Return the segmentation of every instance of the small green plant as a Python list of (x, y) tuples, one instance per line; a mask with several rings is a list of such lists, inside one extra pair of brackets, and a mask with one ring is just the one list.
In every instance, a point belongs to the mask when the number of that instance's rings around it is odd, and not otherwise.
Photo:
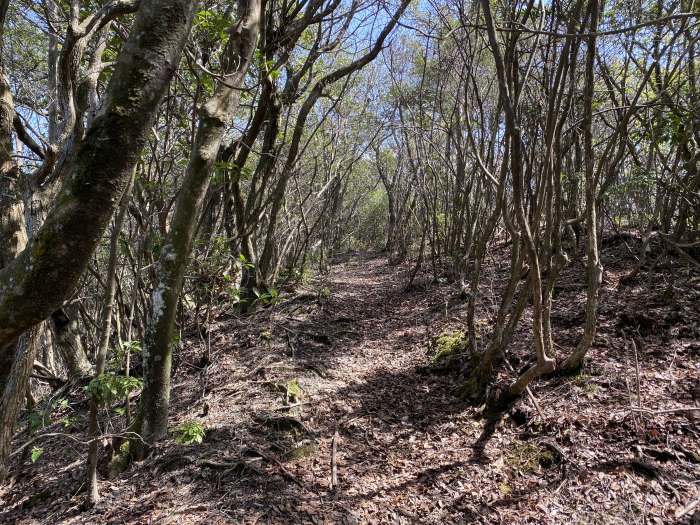
[(303, 393), (303, 390), (299, 382), (298, 378), (294, 378), (283, 383), (277, 383), (277, 387), (280, 391), (284, 392), (286, 402), (291, 403), (299, 402)]
[(107, 467), (109, 478), (112, 479), (127, 468), (130, 462), (130, 442), (127, 440), (120, 444), (118, 451), (112, 456)]
[(590, 375), (583, 373), (579, 373), (573, 377), (573, 382), (576, 386), (583, 387), (588, 383), (591, 377)]
[(237, 259), (237, 262), (240, 268), (243, 269), (254, 269), (255, 265), (247, 260), (247, 259), (244, 254), (240, 253)]
[(436, 363), (452, 359), (453, 357), (466, 351), (469, 345), (468, 340), (465, 333), (459, 329), (455, 331), (447, 332), (443, 332), (433, 340), (433, 347), (435, 351), (433, 362)]
[(141, 342), (137, 340), (131, 341), (124, 341), (114, 349), (112, 353), (112, 357), (111, 361), (114, 367), (120, 367), (124, 361), (127, 354), (135, 354), (140, 353), (142, 349)]
[(582, 373), (580, 373), (573, 377), (572, 381), (573, 385), (574, 385), (582, 390), (586, 393), (587, 397), (591, 397), (593, 395), (597, 392), (599, 388), (597, 384), (593, 382), (592, 376)]
[(100, 375), (92, 380), (85, 388), (86, 392), (89, 396), (95, 396), (98, 404), (102, 406), (109, 406), (115, 402), (123, 400), (128, 393), (142, 388), (142, 382), (139, 378), (133, 377), (128, 377), (111, 373), (106, 373)]
[(28, 418), (29, 429), (30, 433), (33, 433), (45, 426), (44, 415), (42, 412), (33, 411), (29, 413)]
[(36, 447), (36, 446), (32, 448), (31, 453), (31, 459), (32, 463), (36, 463), (41, 456), (43, 455), (44, 451), (45, 450), (41, 447)]
[(185, 445), (201, 444), (206, 434), (204, 427), (199, 422), (193, 421), (189, 421), (183, 423), (175, 429), (175, 438), (176, 442)]
[(60, 420), (61, 425), (67, 430), (74, 429), (78, 427), (79, 419), (78, 417), (74, 416), (66, 416)]
[(269, 288), (265, 290), (261, 290), (257, 288), (253, 288), (253, 291), (256, 297), (256, 301), (264, 305), (272, 305), (276, 304), (281, 300), (279, 291), (274, 288)]
[(319, 291), (319, 296), (324, 299), (329, 299), (332, 294), (330, 288), (326, 287), (322, 287)]
[(503, 482), (498, 485), (499, 491), (503, 496), (507, 496), (511, 494), (513, 490), (507, 483)]

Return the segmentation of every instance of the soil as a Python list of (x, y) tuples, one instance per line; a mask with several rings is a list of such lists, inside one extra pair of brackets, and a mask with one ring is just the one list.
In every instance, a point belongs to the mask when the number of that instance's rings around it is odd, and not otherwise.
[[(210, 523), (506, 523), (700, 523), (700, 282), (697, 271), (668, 256), (630, 282), (619, 282), (634, 266), (635, 239), (604, 242), (603, 259), (606, 271), (600, 309), (600, 329), (583, 371), (575, 377), (552, 376), (533, 383), (531, 396), (524, 397), (503, 413), (486, 417), (481, 407), (469, 407), (454, 394), (460, 377), (433, 364), (432, 339), (446, 331), (462, 329), (466, 306), (457, 285), (427, 269), (406, 289), (410, 266), (392, 266), (380, 255), (352, 254), (336, 260), (330, 274), (306, 285), (306, 291), (244, 317), (222, 309), (208, 325), (186, 330), (174, 365), (171, 427), (198, 421), (207, 432), (201, 444), (183, 445), (170, 438), (157, 446), (149, 457), (101, 484), (102, 501), (94, 508), (86, 508), (84, 494), (86, 402), (80, 385), (63, 393), (41, 433), (69, 433), (41, 439), (13, 459), (14, 479), (0, 490), (0, 523)], [(577, 260), (567, 267), (555, 292), (553, 321), (558, 357), (564, 357), (578, 342), (584, 323), (585, 270)], [(481, 339), (487, 338), (507, 270), (507, 253), (494, 251), (479, 300)], [(525, 368), (533, 360), (527, 311), (508, 354), (515, 371)], [(116, 433), (123, 423), (123, 417), (111, 410), (105, 433)], [(506, 385), (515, 375), (504, 368), (497, 381)], [(16, 435), (16, 448), (30, 439), (26, 431)], [(29, 451), (35, 445), (44, 449), (33, 463)]]

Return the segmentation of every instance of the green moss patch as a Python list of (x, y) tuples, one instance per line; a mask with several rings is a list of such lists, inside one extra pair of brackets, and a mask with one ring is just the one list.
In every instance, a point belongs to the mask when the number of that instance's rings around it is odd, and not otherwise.
[(442, 333), (433, 339), (432, 344), (434, 350), (433, 363), (445, 363), (466, 352), (469, 346), (467, 337), (464, 331), (457, 330)]

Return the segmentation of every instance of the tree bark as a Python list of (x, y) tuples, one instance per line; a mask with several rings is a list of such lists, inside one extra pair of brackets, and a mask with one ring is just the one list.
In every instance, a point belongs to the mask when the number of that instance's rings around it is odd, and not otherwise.
[(199, 121), (185, 178), (176, 203), (172, 226), (163, 247), (159, 263), (157, 285), (152, 292), (151, 303), (151, 317), (143, 348), (144, 384), (139, 415), (134, 425), (149, 444), (164, 438), (167, 432), (172, 354), (172, 338), (178, 301), (182, 288), (184, 273), (191, 250), (196, 227), (214, 164), (217, 158), (224, 133), (238, 105), (240, 90), (257, 44), (261, 17), (261, 0), (239, 0), (241, 18), (231, 29), (221, 73), (226, 78), (225, 82), (219, 82), (212, 97), (199, 110)]
[[(95, 377), (98, 381), (100, 377), (104, 373), (109, 347), (111, 329), (116, 289), (116, 274), (118, 258), (118, 247), (119, 237), (130, 198), (134, 175), (132, 175), (115, 218), (110, 245), (103, 304), (103, 310), (99, 336), (99, 340), (95, 363)], [(99, 400), (94, 393), (90, 398), (89, 409), (89, 435), (91, 439), (88, 454), (88, 469), (87, 477), (89, 502), (93, 505), (99, 501), (99, 491), (97, 475), (99, 424), (98, 420)]]
[(55, 343), (59, 351), (63, 361), (67, 369), (69, 379), (75, 379), (89, 375), (92, 367), (86, 353), (79, 327), (72, 308), (68, 306), (65, 306), (51, 315), (55, 337)]
[(192, 0), (142, 0), (133, 28), (120, 56), (109, 84), (102, 110), (70, 159), (69, 173), (56, 199), (56, 204), (36, 236), (22, 253), (0, 272), (0, 362), (7, 357), (8, 345), (31, 326), (47, 318), (58, 309), (75, 286), (86, 267), (105, 229), (137, 160), (151, 126), (164, 91), (174, 72), (191, 23)]
[(594, 78), (594, 63), (596, 51), (596, 35), (600, 8), (597, 0), (591, 0), (591, 12), (590, 35), (588, 39), (588, 45), (586, 67), (586, 80), (584, 90), (584, 155), (587, 244), (587, 276), (588, 284), (584, 333), (576, 349), (561, 365), (561, 369), (566, 372), (571, 372), (580, 368), (587, 353), (591, 346), (596, 333), (598, 296), (602, 278), (603, 270), (599, 257), (597, 233), (597, 205), (595, 177), (595, 161), (593, 147), (592, 118), (593, 112)]
[(0, 398), (0, 482), (4, 481), (8, 474), (8, 467), (7, 463), (11, 449), (11, 442), (15, 429), (16, 422), (22, 403), (26, 396), (29, 383), (29, 376), (33, 367), (37, 346), (36, 328), (32, 328), (20, 337), (17, 347), (16, 355)]

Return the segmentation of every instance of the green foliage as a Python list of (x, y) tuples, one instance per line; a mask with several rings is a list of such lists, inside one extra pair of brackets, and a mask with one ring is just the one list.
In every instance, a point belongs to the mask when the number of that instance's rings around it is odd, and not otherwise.
[(215, 42), (219, 42), (223, 46), (228, 39), (229, 34), (228, 30), (230, 26), (230, 22), (229, 18), (220, 13), (216, 13), (210, 10), (199, 10), (194, 17), (193, 30)]
[[(357, 227), (350, 248), (363, 250), (366, 249), (377, 250), (382, 248), (386, 238), (386, 225), (389, 206), (386, 191), (382, 188), (378, 188), (371, 191), (366, 197), (362, 199), (358, 210)], [(360, 187), (356, 191), (361, 191)]]
[(33, 433), (45, 426), (45, 420), (44, 413), (35, 411), (29, 412), (28, 419), (29, 429), (30, 433)]
[(111, 361), (112, 366), (120, 368), (122, 363), (124, 362), (127, 354), (131, 355), (140, 353), (142, 350), (141, 342), (137, 340), (131, 341), (122, 341), (117, 347), (113, 349)]
[(263, 290), (257, 288), (253, 288), (253, 292), (256, 297), (256, 302), (265, 305), (273, 305), (278, 303), (281, 299), (279, 290), (271, 287)]
[(239, 180), (248, 180), (252, 178), (254, 171), (252, 167), (248, 165), (240, 166), (236, 163), (232, 161), (225, 162), (220, 160), (215, 162), (215, 169), (221, 171), (226, 171), (231, 172), (233, 177), (237, 176)]
[(92, 380), (85, 388), (86, 392), (89, 396), (94, 396), (99, 406), (109, 406), (117, 401), (123, 400), (128, 393), (142, 388), (142, 381), (138, 378), (119, 375), (111, 373), (106, 373), (100, 375)]
[(109, 479), (113, 479), (128, 468), (131, 459), (130, 448), (130, 441), (126, 440), (119, 446), (118, 452), (114, 454), (108, 464), (107, 470)]
[(636, 167), (630, 170), (620, 182), (611, 188), (610, 193), (614, 196), (624, 196), (633, 192), (650, 193), (656, 183), (655, 172)]
[(176, 442), (185, 445), (201, 444), (206, 434), (204, 427), (199, 422), (193, 421), (189, 421), (183, 423), (175, 429), (175, 438)]
[(656, 143), (664, 145), (678, 145), (683, 143), (688, 140), (688, 131), (691, 127), (692, 118), (690, 114), (676, 111), (663, 113), (656, 115), (653, 123), (653, 127), (647, 126), (646, 129), (653, 129), (654, 137)]
[(77, 429), (79, 421), (79, 418), (76, 416), (66, 416), (59, 420), (64, 429), (69, 430)]
[(237, 259), (237, 262), (241, 268), (250, 269), (256, 268), (255, 267), (255, 265), (249, 261), (247, 259), (244, 254), (240, 253)]
[(32, 448), (31, 453), (31, 459), (32, 463), (36, 463), (41, 456), (43, 455), (44, 451), (45, 450), (41, 447), (36, 447), (36, 446)]
[(273, 81), (280, 77), (281, 73), (279, 70), (274, 68), (275, 62), (274, 58), (267, 58), (265, 54), (259, 50), (256, 50), (254, 57), (257, 64), (260, 70), (266, 72)]
[(307, 264), (302, 268), (287, 268), (281, 271), (279, 277), (279, 282), (288, 285), (293, 284), (291, 285), (302, 283), (308, 283), (312, 277), (312, 273)]
[(276, 386), (285, 393), (285, 397), (287, 402), (294, 403), (299, 401), (302, 395), (303, 391), (299, 382), (298, 378), (294, 378), (282, 383), (280, 383)]

